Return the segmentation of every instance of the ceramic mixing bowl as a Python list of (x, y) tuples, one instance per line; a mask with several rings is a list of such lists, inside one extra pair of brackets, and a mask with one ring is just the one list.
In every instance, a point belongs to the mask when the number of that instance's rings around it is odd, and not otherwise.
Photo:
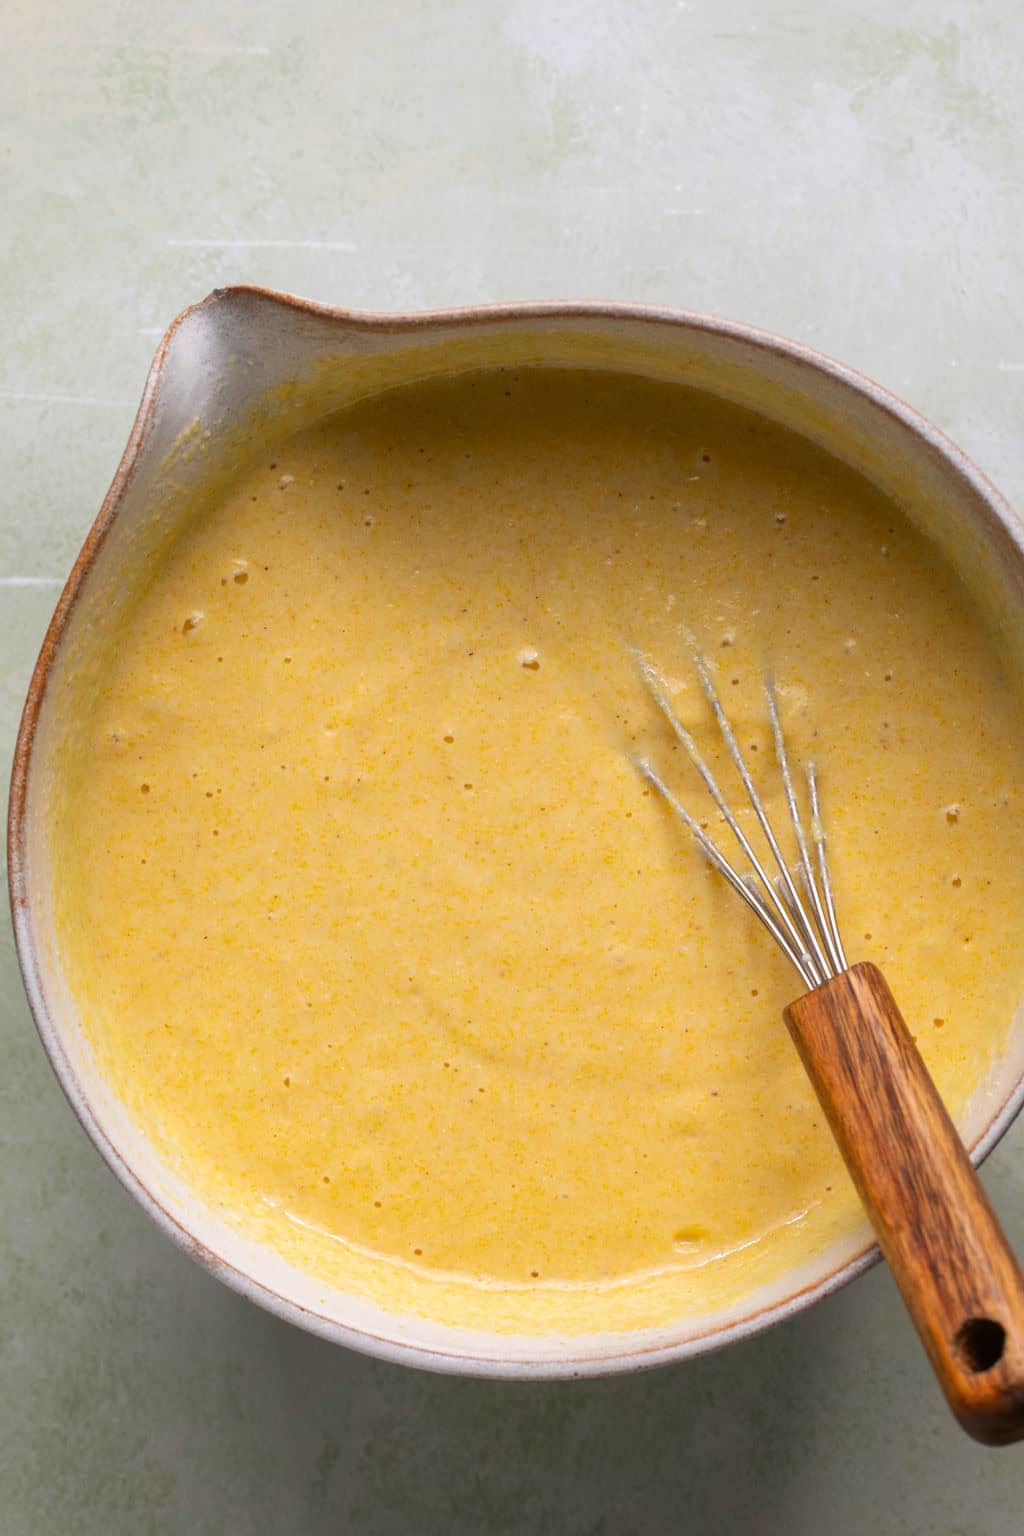
[[(330, 1340), (380, 1356), (438, 1370), (505, 1377), (567, 1377), (632, 1370), (693, 1355), (753, 1334), (805, 1308), (864, 1270), (877, 1256), (868, 1226), (730, 1307), (654, 1331), (565, 1337), (507, 1337), (385, 1312), (364, 1299), (331, 1290), (244, 1235), (202, 1201), (161, 1160), (101, 1076), (83, 1037), (55, 942), (51, 868), (60, 851), (48, 845), (47, 810), (62, 771), (62, 731), (80, 679), (165, 538), (205, 483), (260, 447), (370, 392), (441, 374), (502, 365), (614, 369), (696, 386), (762, 413), (821, 445), (884, 489), (944, 549), (1018, 661), (1024, 648), (1024, 532), (1007, 505), (960, 451), (902, 402), (848, 369), (793, 343), (746, 327), (687, 313), (626, 306), (533, 305), (400, 316), (347, 313), (250, 287), (218, 291), (176, 319), (159, 346), (121, 464), (60, 599), (32, 679), (16, 749), (9, 815), (9, 882), (18, 953), (31, 1007), (47, 1054), (76, 1114), (113, 1171), (165, 1232), (219, 1278), (270, 1311)], [(994, 1146), (1019, 1110), (1024, 1094), (1024, 1018), (1018, 1017), (1004, 1051), (960, 1123), (977, 1162)]]

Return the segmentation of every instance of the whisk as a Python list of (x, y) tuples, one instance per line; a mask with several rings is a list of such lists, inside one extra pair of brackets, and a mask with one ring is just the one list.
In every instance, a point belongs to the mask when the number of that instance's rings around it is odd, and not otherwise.
[(694, 645), (692, 652), (696, 676), (763, 835), (764, 851), (757, 852), (690, 731), (680, 720), (662, 676), (647, 657), (636, 654), (641, 676), (740, 849), (739, 869), (646, 757), (635, 758), (637, 767), (706, 857), (766, 928), (809, 990), (784, 1010), (784, 1018), (950, 1407), (965, 1430), (985, 1444), (1005, 1444), (1024, 1438), (1024, 1278), (972, 1164), (879, 968), (869, 963), (848, 964), (837, 920), (816, 768), (805, 764), (807, 818), (801, 807), (773, 678), (765, 680), (766, 709), (792, 830), (793, 866), (784, 853), (714, 683), (712, 669)]

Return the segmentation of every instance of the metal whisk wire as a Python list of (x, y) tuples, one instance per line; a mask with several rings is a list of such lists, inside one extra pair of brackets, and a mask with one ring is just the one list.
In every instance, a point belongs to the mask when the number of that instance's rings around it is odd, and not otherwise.
[[(810, 813), (810, 837), (805, 828), (787, 751), (774, 681), (770, 673), (765, 682), (767, 709), (775, 750), (796, 841), (801, 893), (775, 834), (704, 657), (694, 649), (694, 668), (730, 757), (738, 773), (779, 873), (771, 876), (744, 831), (691, 733), (679, 718), (661, 675), (645, 655), (634, 653), (641, 676), (735, 838), (752, 872), (739, 873), (701, 824), (680, 801), (647, 757), (635, 758), (636, 767), (690, 833), (704, 857), (723, 876), (761, 922), (811, 990), (848, 968), (836, 917), (815, 767), (808, 762), (806, 772)], [(814, 845), (817, 873), (810, 852)]]

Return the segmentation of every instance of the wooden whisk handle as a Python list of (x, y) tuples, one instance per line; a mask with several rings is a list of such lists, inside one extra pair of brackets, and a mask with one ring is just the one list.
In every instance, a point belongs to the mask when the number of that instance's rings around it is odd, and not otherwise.
[(998, 1446), (1024, 1438), (1024, 1277), (963, 1145), (880, 971), (868, 963), (855, 965), (792, 1004), (784, 1011), (788, 1026), (940, 1384), (961, 1426), (979, 1441)]

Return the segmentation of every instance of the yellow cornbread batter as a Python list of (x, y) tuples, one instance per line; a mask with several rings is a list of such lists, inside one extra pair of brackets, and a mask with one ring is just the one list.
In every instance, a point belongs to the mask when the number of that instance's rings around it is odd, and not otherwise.
[(604, 374), (522, 370), (422, 384), (373, 398), (269, 452), (189, 523), (131, 607), (70, 772), (59, 824), (58, 931), (88, 1038), (113, 1086), (174, 1167), (235, 1220), (329, 1283), (446, 1321), (537, 1332), (650, 1326), (728, 1303), (821, 1250), (859, 1218), (856, 1200), (780, 1016), (801, 983), (640, 779), (629, 753), (648, 750), (685, 801), (717, 829), (703, 788), (659, 721), (628, 652), (637, 645), (665, 670), (681, 715), (721, 763), (680, 629), (688, 625), (715, 662), (720, 687), (778, 824), (785, 825), (760, 686), (772, 663), (795, 751), (818, 762), (847, 951), (881, 963), (952, 1110), (961, 1110), (1000, 1049), (1024, 986), (1018, 915), (1024, 907), (1024, 721), (994, 644), (956, 577), (888, 499), (805, 441), (743, 411), (673, 386)]

